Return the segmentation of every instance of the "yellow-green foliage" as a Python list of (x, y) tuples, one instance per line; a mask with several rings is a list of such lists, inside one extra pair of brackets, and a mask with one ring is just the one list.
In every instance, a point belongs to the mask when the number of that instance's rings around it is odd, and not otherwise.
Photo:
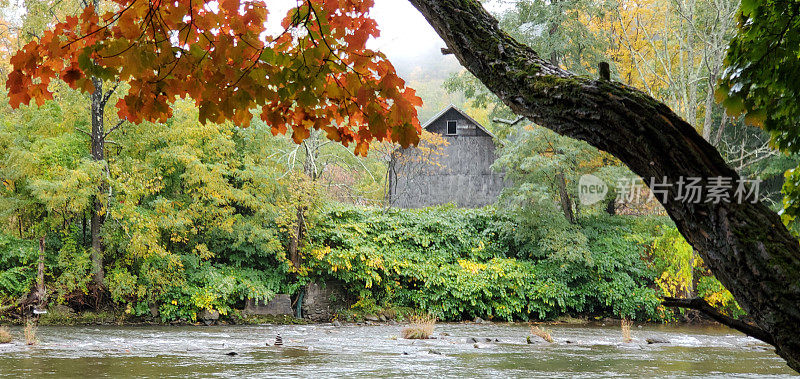
[(698, 280), (697, 291), (698, 295), (702, 297), (710, 304), (716, 307), (724, 313), (734, 317), (738, 317), (746, 315), (746, 313), (738, 304), (733, 297), (733, 296), (714, 276), (703, 276)]
[[(185, 100), (174, 104), (174, 117), (164, 123), (125, 124), (110, 135), (104, 162), (90, 160), (83, 130), (89, 127), (84, 98), (66, 90), (59, 102), (48, 102), (41, 108), (23, 107), (13, 112), (1, 104), (0, 141), (0, 221), (5, 228), (0, 235), (0, 304), (29, 292), (35, 271), (36, 239), (45, 235), (48, 288), (54, 290), (56, 302), (91, 294), (91, 236), (85, 232), (95, 197), (102, 203), (105, 279), (113, 303), (135, 316), (149, 316), (157, 311), (161, 320), (194, 320), (204, 308), (226, 314), (243, 307), (247, 298), (269, 299), (276, 293), (293, 293), (310, 280), (342, 280), (361, 308), (421, 309), (447, 321), (477, 317), (504, 319), (550, 318), (571, 313), (660, 319), (655, 282), (670, 290), (685, 287), (685, 251), (670, 240), (657, 247), (661, 266), (646, 265), (649, 249), (661, 223), (642, 218), (586, 216), (573, 226), (544, 202), (517, 212), (499, 212), (492, 208), (466, 210), (443, 207), (421, 210), (390, 210), (342, 206), (326, 201), (324, 187), (334, 178), (321, 176), (339, 161), (354, 176), (352, 166), (368, 171), (355, 180), (362, 189), (351, 194), (358, 197), (382, 185), (381, 160), (354, 161), (351, 150), (308, 142), (300, 147), (283, 138), (272, 135), (270, 126), (258, 121), (245, 130), (231, 124), (197, 123), (197, 111)], [(300, 214), (308, 233), (300, 243), (304, 264), (294, 268), (286, 254)], [(710, 302), (732, 304), (726, 296), (714, 296), (714, 283), (701, 281)], [(601, 156), (578, 148), (576, 160), (598, 162)], [(312, 149), (321, 153), (312, 159), (304, 155)]]
[(694, 274), (695, 268), (702, 267), (702, 261), (700, 257), (695, 254), (693, 248), (685, 240), (675, 228), (667, 228), (662, 236), (656, 238), (653, 244), (653, 252), (654, 262), (661, 274), (656, 281), (664, 296), (669, 296), (673, 297), (681, 295), (692, 290)]
[(735, 317), (741, 316), (745, 313), (734, 300), (732, 295), (705, 267), (702, 259), (685, 240), (674, 226), (665, 229), (662, 235), (654, 240), (653, 249), (651, 253), (652, 263), (656, 271), (660, 273), (655, 280), (660, 289), (663, 296), (678, 297), (686, 297), (699, 296), (704, 298), (708, 303), (726, 313)]
[[(497, 212), (492, 208), (469, 210), (446, 207), (398, 211), (335, 206), (323, 211), (311, 232), (311, 243), (305, 251), (310, 271), (344, 281), (360, 299), (359, 304), (373, 303), (420, 309), (446, 320), (459, 320), (480, 317), (507, 319), (549, 318), (572, 312), (583, 312), (654, 319), (659, 318), (657, 294), (648, 287), (654, 279), (643, 259), (648, 247), (639, 241), (645, 238), (630, 229), (637, 219), (604, 217), (588, 220), (581, 230), (568, 225), (562, 228), (541, 221), (520, 227), (519, 216)], [(572, 252), (562, 251), (571, 244)]]

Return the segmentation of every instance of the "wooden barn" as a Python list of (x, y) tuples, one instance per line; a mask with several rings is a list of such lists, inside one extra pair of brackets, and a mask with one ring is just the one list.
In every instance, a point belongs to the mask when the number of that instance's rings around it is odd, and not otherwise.
[(503, 176), (490, 169), (496, 158), (496, 149), (493, 134), (471, 117), (451, 104), (426, 122), (422, 127), (427, 131), (441, 135), (448, 143), (442, 154), (436, 156), (431, 159), (414, 159), (423, 153), (417, 148), (400, 149), (396, 151), (390, 165), (388, 196), (390, 205), (403, 208), (417, 208), (452, 203), (460, 207), (479, 207), (494, 203), (504, 187)]

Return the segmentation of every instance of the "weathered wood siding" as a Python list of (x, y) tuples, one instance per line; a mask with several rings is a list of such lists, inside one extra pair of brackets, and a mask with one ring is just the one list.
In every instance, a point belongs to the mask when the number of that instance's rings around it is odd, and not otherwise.
[[(494, 203), (504, 187), (503, 176), (493, 171), (491, 167), (496, 158), (496, 150), (492, 136), (463, 116), (458, 111), (451, 109), (429, 124), (426, 129), (432, 132), (441, 134), (448, 142), (443, 155), (438, 158), (439, 167), (432, 165), (420, 169), (418, 165), (414, 167), (404, 167), (401, 163), (396, 164), (394, 172), (390, 174), (390, 195), (393, 206), (404, 208), (416, 208), (442, 204), (453, 203), (460, 207), (479, 207)], [(447, 120), (457, 120), (457, 135), (447, 135)], [(419, 153), (414, 147), (397, 152), (404, 155)], [(405, 161), (400, 158), (397, 162)]]

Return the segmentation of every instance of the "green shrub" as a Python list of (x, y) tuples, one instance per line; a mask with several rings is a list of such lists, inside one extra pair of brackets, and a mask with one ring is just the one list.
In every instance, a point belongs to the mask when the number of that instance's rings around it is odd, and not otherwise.
[(36, 264), (38, 256), (38, 248), (35, 242), (27, 240), (22, 240), (6, 235), (0, 234), (0, 304), (3, 298), (17, 298), (27, 293), (34, 283), (36, 276)]
[(504, 319), (553, 318), (564, 313), (583, 313), (657, 319), (659, 302), (652, 285), (655, 275), (645, 261), (648, 237), (633, 232), (638, 219), (630, 217), (595, 217), (584, 219), (579, 226), (532, 219), (525, 214), (500, 213), (491, 207), (480, 209), (458, 209), (448, 206), (411, 210), (388, 210), (332, 205), (318, 216), (305, 252), (312, 275), (343, 280), (360, 300), (358, 304), (374, 303), (416, 308), (445, 320), (470, 319), (477, 316)]

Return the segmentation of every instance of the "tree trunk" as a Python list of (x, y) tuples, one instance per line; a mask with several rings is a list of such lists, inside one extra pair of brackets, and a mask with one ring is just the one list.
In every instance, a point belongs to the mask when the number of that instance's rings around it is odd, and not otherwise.
[[(102, 204), (100, 200), (99, 194), (104, 192), (103, 185), (98, 190), (98, 195), (94, 196), (93, 207), (91, 213), (90, 228), (92, 243), (92, 249), (91, 254), (93, 282), (100, 288), (104, 288), (103, 249), (103, 245), (100, 233), (104, 219), (102, 212)], [(91, 96), (91, 121), (92, 125), (91, 136), (91, 155), (93, 160), (98, 161), (104, 160), (104, 144), (105, 140), (104, 119), (104, 110), (105, 102), (103, 96), (103, 84), (102, 80), (93, 77), (92, 81), (96, 89)]]
[(40, 237), (39, 242), (39, 253), (38, 258), (37, 277), (36, 296), (36, 300), (35, 309), (42, 309), (45, 307), (47, 298), (44, 275), (45, 267), (45, 237)]
[(708, 79), (709, 83), (705, 101), (705, 112), (702, 133), (703, 138), (710, 142), (716, 146), (712, 141), (711, 132), (713, 119), (714, 99), (714, 87), (717, 80), (717, 73), (715, 72), (710, 74)]
[(612, 197), (612, 198), (607, 201), (605, 211), (610, 215), (616, 215), (616, 199)]
[(305, 233), (305, 207), (298, 207), (296, 215), (296, 223), (289, 238), (289, 246), (288, 248), (290, 261), (296, 269), (300, 269), (303, 263), (300, 251)]
[[(542, 59), (530, 48), (516, 41), (500, 29), (496, 20), (475, 0), (409, 0), (422, 13), (462, 64), (516, 113), (560, 134), (583, 140), (616, 156), (647, 182), (651, 177), (674, 183), (681, 177), (700, 177), (707, 184), (707, 178), (722, 176), (738, 180), (736, 172), (726, 165), (717, 150), (668, 107), (640, 91), (619, 83), (576, 76)], [(671, 185), (665, 198), (659, 200), (689, 243), (696, 249), (715, 275), (731, 292), (776, 347), (776, 351), (796, 370), (800, 370), (800, 245), (786, 229), (777, 214), (762, 204), (728, 202), (692, 204), (677, 200), (677, 185)]]
[(560, 200), (560, 204), (565, 217), (567, 221), (573, 224), (576, 222), (574, 214), (572, 208), (572, 202), (566, 188), (565, 176), (562, 172), (556, 175), (556, 180), (558, 188)]

